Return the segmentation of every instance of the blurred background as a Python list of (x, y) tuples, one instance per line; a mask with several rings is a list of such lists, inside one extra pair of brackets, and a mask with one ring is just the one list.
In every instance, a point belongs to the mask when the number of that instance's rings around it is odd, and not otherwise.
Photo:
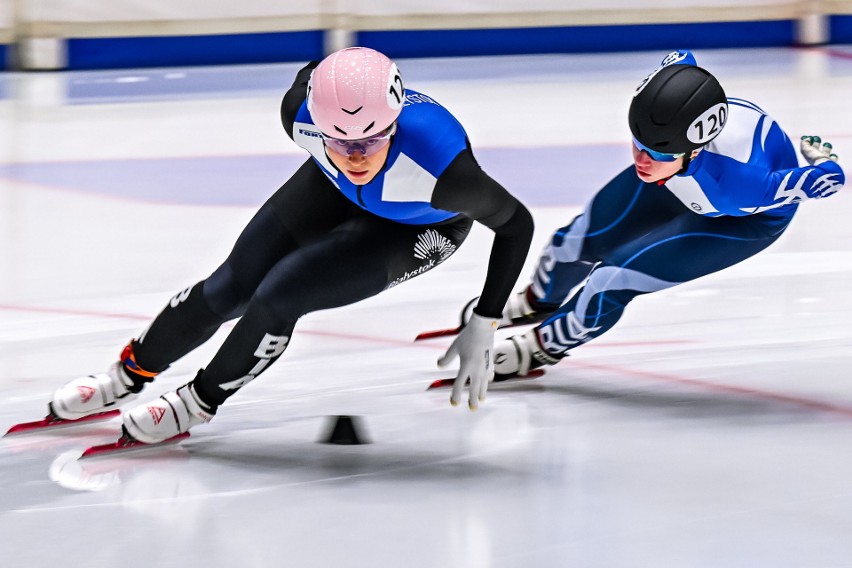
[(365, 0), (353, 3), (342, 0), (245, 0), (238, 2), (210, 2), (206, 0), (1, 0), (0, 5), (0, 42), (6, 50), (6, 69), (95, 69), (124, 67), (282, 62), (315, 59), (342, 47), (356, 44), (378, 49), (393, 58), (509, 54), (601, 52), (667, 48), (688, 42), (690, 48), (769, 47), (848, 42), (852, 36), (852, 0), (578, 0), (570, 2), (555, 0), (431, 0)]
[[(0, 566), (17, 568), (169, 566), (487, 568), (578, 567), (841, 567), (852, 559), (852, 294), (852, 196), (847, 189), (828, 199), (804, 203), (783, 238), (765, 252), (723, 272), (635, 300), (612, 332), (578, 350), (534, 382), (494, 385), (477, 413), (448, 405), (449, 392), (425, 387), (450, 373), (434, 365), (451, 341), (413, 342), (420, 331), (456, 325), (458, 310), (481, 290), (492, 234), (476, 225), (464, 246), (440, 268), (355, 305), (304, 316), (284, 357), (220, 409), (215, 420), (175, 448), (97, 461), (77, 460), (84, 448), (117, 439), (118, 421), (0, 439)], [(0, 434), (14, 423), (40, 419), (53, 391), (73, 377), (104, 371), (176, 292), (206, 276), (220, 263), (252, 214), (308, 157), (285, 134), (278, 117), (281, 98), (304, 63), (350, 43), (377, 48), (397, 60), (408, 86), (441, 102), (464, 124), (481, 167), (528, 205), (536, 221), (535, 239), (519, 285), (524, 285), (550, 232), (568, 223), (602, 184), (631, 163), (630, 137), (625, 118), (634, 86), (673, 49), (689, 48), (731, 95), (758, 103), (795, 139), (808, 133), (831, 141), (848, 173), (852, 157), (852, 1), (688, 0), (240, 0), (0, 0), (0, 308)], [(206, 364), (231, 327), (227, 325), (209, 342), (176, 363), (142, 394), (141, 403), (183, 384)], [(341, 447), (320, 443), (334, 415), (360, 416), (371, 444)]]

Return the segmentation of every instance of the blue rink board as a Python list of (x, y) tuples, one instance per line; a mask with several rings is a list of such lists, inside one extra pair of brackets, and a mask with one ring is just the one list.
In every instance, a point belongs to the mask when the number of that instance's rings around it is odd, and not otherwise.
[[(773, 21), (550, 27), (495, 29), (361, 31), (356, 33), (356, 43), (380, 50), (392, 57), (422, 57), (562, 53), (593, 53), (658, 49), (669, 50), (674, 45), (691, 49), (734, 47), (770, 47), (794, 45), (796, 23), (792, 20)], [(72, 38), (68, 40), (68, 70), (213, 65), (309, 61), (323, 57), (325, 32), (321, 30), (293, 32), (191, 36)]]

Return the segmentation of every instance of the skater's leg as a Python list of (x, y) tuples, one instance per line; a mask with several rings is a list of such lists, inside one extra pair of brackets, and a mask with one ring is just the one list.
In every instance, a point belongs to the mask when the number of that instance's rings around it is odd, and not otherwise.
[[(588, 279), (567, 302), (536, 328), (522, 336), (523, 341), (503, 341), (495, 348), (496, 358), (502, 355), (503, 365), (495, 364), (497, 374), (511, 374), (525, 364), (527, 369), (554, 362), (567, 355), (568, 351), (605, 333), (617, 323), (629, 302), (641, 295), (662, 290), (732, 266), (760, 252), (777, 240), (787, 225), (774, 218), (763, 216), (709, 218), (687, 212), (614, 251), (593, 269)], [(526, 351), (519, 354), (519, 345), (525, 346)]]
[(135, 361), (143, 368), (154, 373), (162, 372), (172, 363), (208, 340), (225, 321), (242, 316), (256, 289), (275, 265), (294, 250), (314, 240), (357, 213), (357, 209), (333, 187), (310, 159), (263, 205), (241, 233), (226, 260), (208, 278), (175, 296), (134, 344)]
[(617, 250), (595, 267), (584, 286), (552, 316), (539, 325), (537, 335), (547, 352), (555, 356), (561, 356), (574, 347), (601, 335), (613, 327), (620, 318), (626, 306), (637, 296), (662, 290), (718, 271), (736, 264), (760, 252), (777, 240), (784, 229), (778, 227), (776, 220), (760, 216), (710, 218), (686, 213)]
[(570, 224), (555, 231), (542, 252), (529, 284), (526, 288), (511, 298), (504, 314), (504, 324), (541, 321), (563, 304), (571, 292), (587, 278), (595, 265), (613, 251), (634, 240), (651, 229), (683, 213), (683, 205), (664, 188), (654, 184), (647, 184), (636, 178), (635, 169), (631, 166), (623, 171), (604, 186)]
[(219, 405), (238, 388), (252, 380), (278, 358), (288, 344), (297, 320), (304, 314), (351, 304), (374, 295), (432, 269), (454, 253), (468, 233), (471, 223), (467, 220), (431, 228), (406, 226), (369, 217), (364, 217), (343, 224), (321, 241), (301, 249), (281, 261), (258, 288), (247, 311), (206, 369), (197, 385), (201, 398), (212, 405)]
[(312, 161), (307, 161), (261, 208), (242, 232), (227, 259), (211, 276), (174, 296), (146, 330), (123, 350), (119, 359), (106, 373), (75, 379), (55, 392), (49, 407), (51, 413), (66, 419), (75, 419), (116, 407), (134, 398), (144, 385), (174, 362), (210, 338), (223, 322), (241, 315), (257, 287), (271, 268), (284, 256), (306, 243), (310, 242), (360, 211), (334, 188)]
[[(207, 417), (214, 415), (218, 407), (241, 387), (255, 379), (283, 354), (290, 341), (297, 321), (302, 315), (315, 311), (347, 305), (369, 297), (434, 268), (453, 253), (465, 238), (472, 223), (468, 220), (432, 227), (407, 226), (367, 216), (346, 222), (324, 237), (291, 253), (272, 268), (258, 287), (243, 315), (207, 367), (198, 374), (187, 390)], [(152, 422), (150, 406), (130, 410), (125, 417), (125, 425), (130, 435), (144, 441), (167, 438), (177, 434), (168, 423), (166, 429)], [(197, 423), (190, 420), (186, 423), (189, 428)], [(169, 403), (154, 401), (155, 406)]]

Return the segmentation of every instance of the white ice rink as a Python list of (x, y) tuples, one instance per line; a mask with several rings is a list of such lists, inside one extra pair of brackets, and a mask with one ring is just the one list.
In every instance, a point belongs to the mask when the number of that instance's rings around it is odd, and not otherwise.
[[(479, 412), (449, 406), (449, 391), (425, 391), (430, 381), (451, 375), (434, 363), (451, 341), (412, 342), (418, 331), (455, 325), (458, 309), (481, 289), (490, 243), (490, 233), (479, 226), (458, 253), (439, 268), (365, 302), (304, 317), (285, 355), (180, 446), (108, 459), (76, 461), (83, 448), (117, 438), (119, 421), (0, 439), (0, 567), (152, 568), (156, 566), (489, 568), (542, 567), (852, 567), (852, 195), (847, 192), (803, 205), (787, 233), (768, 251), (724, 272), (635, 301), (614, 331), (576, 351), (538, 381), (494, 386)], [(0, 429), (42, 417), (52, 391), (73, 377), (103, 371), (173, 295), (215, 269), (257, 206), (285, 180), (305, 156), (286, 136), (278, 121), (278, 104), (299, 65), (0, 76)], [(626, 113), (633, 88), (665, 53), (622, 54), (398, 61), (409, 86), (442, 102), (465, 124), (483, 167), (531, 206), (538, 227), (523, 282), (550, 231), (568, 222), (595, 189), (630, 162)], [(698, 51), (698, 61), (718, 76), (729, 95), (754, 100), (794, 137), (815, 133), (833, 142), (848, 173), (852, 168), (852, 46), (843, 48)], [(223, 340), (227, 327), (208, 344), (177, 363), (142, 395), (151, 399), (188, 381)], [(371, 444), (340, 446), (319, 443), (331, 415), (360, 415)]]

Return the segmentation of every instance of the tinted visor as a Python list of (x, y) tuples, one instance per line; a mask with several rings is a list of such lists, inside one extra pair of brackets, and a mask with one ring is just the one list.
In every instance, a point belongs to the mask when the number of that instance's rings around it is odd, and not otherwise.
[(647, 147), (640, 143), (637, 139), (633, 138), (633, 144), (638, 150), (646, 152), (652, 160), (660, 162), (672, 162), (685, 155), (685, 153), (676, 153), (674, 154), (658, 152)]
[(372, 136), (356, 140), (346, 140), (335, 138), (322, 134), (323, 140), (327, 149), (344, 156), (348, 156), (357, 151), (366, 157), (375, 154), (386, 146), (396, 131), (396, 123), (392, 123), (387, 129)]

